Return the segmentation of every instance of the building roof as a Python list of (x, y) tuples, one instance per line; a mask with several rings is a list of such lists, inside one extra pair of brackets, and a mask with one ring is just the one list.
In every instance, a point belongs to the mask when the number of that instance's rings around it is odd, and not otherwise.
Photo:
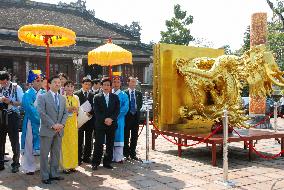
[(87, 10), (81, 11), (71, 7), (65, 7), (51, 4), (35, 2), (31, 1), (27, 1), (27, 3), (21, 3), (16, 1), (10, 0), (0, 0), (0, 28), (13, 29), (18, 30), (22, 26), (28, 24), (49, 24), (56, 25), (64, 27), (71, 29), (76, 32), (77, 36), (83, 36), (101, 38), (107, 38), (111, 37), (114, 39), (134, 40), (138, 39), (131, 35), (131, 32), (125, 30), (123, 31), (111, 24), (103, 21), (96, 18), (90, 13)]
[[(76, 32), (77, 37), (76, 42), (77, 43), (74, 47), (54, 48), (54, 52), (59, 53), (64, 53), (68, 56), (79, 55), (86, 55), (87, 52), (105, 43), (105, 42), (110, 36), (113, 40), (113, 42), (127, 49), (133, 53), (133, 56), (148, 56), (152, 54), (151, 47), (144, 44), (140, 43), (140, 37), (133, 34), (133, 32), (113, 24), (108, 23), (99, 19), (95, 18), (93, 14), (84, 8), (63, 4), (62, 3), (58, 5), (21, 0), (0, 0), (0, 49), (7, 50), (13, 50), (30, 52), (36, 55), (44, 52), (46, 48), (40, 47), (32, 46), (18, 40), (17, 35), (17, 30), (22, 26), (28, 24), (49, 24), (56, 25), (68, 28)], [(60, 55), (54, 55), (55, 57)]]

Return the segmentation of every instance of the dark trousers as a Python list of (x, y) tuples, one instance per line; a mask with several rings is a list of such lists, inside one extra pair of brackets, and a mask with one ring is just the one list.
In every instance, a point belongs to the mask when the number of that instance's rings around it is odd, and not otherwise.
[(80, 164), (83, 161), (81, 160), (85, 161), (89, 160), (91, 156), (93, 144), (93, 136), (94, 126), (92, 121), (90, 120), (82, 126), (78, 131), (78, 160)]
[(19, 131), (18, 133), (19, 127), (19, 123), (20, 119), (18, 114), (16, 112), (12, 112), (8, 114), (8, 121), (7, 118), (7, 112), (3, 111), (5, 112), (0, 113), (1, 120), (0, 121), (0, 167), (3, 167), (4, 165), (4, 161), (5, 147), (7, 132), (8, 134), (11, 145), (13, 153), (13, 161), (12, 166), (19, 165), (20, 150), (19, 139)]
[[(125, 120), (124, 139), (124, 148), (123, 152), (125, 157), (135, 157), (136, 155), (136, 149), (138, 138), (139, 123), (139, 119), (137, 115), (138, 114), (137, 112), (134, 116), (130, 113), (128, 113)], [(129, 147), (129, 142), (130, 134), (131, 133), (130, 145)]]
[(93, 159), (92, 164), (93, 166), (98, 165), (96, 166), (100, 165), (103, 153), (103, 144), (106, 144), (106, 149), (103, 160), (103, 165), (110, 165), (112, 161), (113, 155), (114, 140), (115, 136), (115, 131), (116, 127), (114, 126), (106, 126), (103, 128), (96, 128), (95, 138), (95, 142), (93, 154)]
[(280, 111), (281, 117), (284, 115), (284, 105), (281, 105)]

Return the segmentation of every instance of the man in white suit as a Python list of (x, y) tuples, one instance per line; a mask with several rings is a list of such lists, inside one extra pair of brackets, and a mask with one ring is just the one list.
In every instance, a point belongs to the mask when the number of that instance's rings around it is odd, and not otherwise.
[[(50, 89), (46, 94), (39, 96), (38, 101), (38, 110), (40, 114), (41, 118), (40, 139), (40, 150), (41, 154), (40, 163), (40, 171), (43, 184), (51, 184), (51, 180), (63, 180), (64, 178), (59, 176), (58, 172), (61, 148), (61, 142), (63, 134), (64, 125), (68, 116), (68, 113), (66, 109), (66, 101), (64, 97), (58, 93), (61, 85), (60, 78), (57, 76), (53, 76), (48, 81)], [(50, 166), (48, 163), (48, 156), (50, 152)]]

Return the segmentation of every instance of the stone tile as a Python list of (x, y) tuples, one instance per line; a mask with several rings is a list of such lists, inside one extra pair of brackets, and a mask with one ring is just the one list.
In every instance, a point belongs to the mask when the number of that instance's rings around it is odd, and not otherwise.
[(256, 175), (254, 176), (249, 176), (249, 178), (260, 182), (269, 181), (271, 181), (273, 179), (263, 175)]
[(148, 188), (150, 187), (163, 185), (164, 184), (160, 183), (157, 181), (149, 179), (145, 180), (135, 181), (136, 185), (137, 184), (142, 188)]

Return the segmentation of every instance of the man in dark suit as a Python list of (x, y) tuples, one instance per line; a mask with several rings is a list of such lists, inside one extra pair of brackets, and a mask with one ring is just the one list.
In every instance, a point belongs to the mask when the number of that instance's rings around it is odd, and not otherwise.
[(99, 79), (93, 79), (92, 82), (92, 88), (91, 89), (92, 91), (95, 95), (101, 92), (102, 92), (100, 81)]
[(94, 100), (94, 112), (96, 117), (95, 124), (95, 131), (96, 129), (95, 138), (95, 148), (94, 146), (92, 169), (97, 171), (97, 168), (100, 164), (103, 153), (103, 144), (106, 143), (106, 150), (103, 161), (103, 166), (108, 169), (112, 169), (113, 167), (111, 165), (113, 154), (114, 139), (115, 135), (115, 130), (117, 127), (117, 120), (120, 110), (120, 104), (118, 96), (112, 93), (111, 92), (111, 86), (112, 84), (110, 78), (104, 78), (101, 82), (103, 92), (95, 95)]
[[(78, 131), (78, 159), (79, 165), (83, 162), (87, 163), (91, 163), (91, 159), (90, 159), (92, 151), (93, 141), (94, 122), (93, 118), (92, 118), (83, 125), (82, 126)], [(89, 102), (92, 106), (93, 108), (93, 99), (94, 95), (91, 91), (92, 82), (90, 78), (84, 77), (82, 81), (82, 87), (78, 92), (77, 90), (74, 94), (78, 96), (80, 101), (80, 106), (88, 100)], [(91, 118), (93, 115), (93, 110), (86, 114), (88, 114)], [(84, 132), (85, 134), (85, 143), (84, 140)]]
[[(129, 159), (129, 155), (132, 159), (136, 160), (140, 160), (139, 159), (136, 155), (136, 149), (138, 137), (139, 124), (140, 114), (140, 110), (142, 106), (142, 93), (134, 88), (136, 88), (137, 81), (135, 77), (129, 77), (128, 82), (128, 84), (129, 88), (124, 92), (128, 95), (129, 101), (129, 110), (126, 116), (125, 120), (125, 124), (124, 139), (125, 137), (124, 144), (124, 155), (126, 158), (126, 160)], [(129, 143), (130, 131), (131, 133), (130, 145), (129, 147)]]

